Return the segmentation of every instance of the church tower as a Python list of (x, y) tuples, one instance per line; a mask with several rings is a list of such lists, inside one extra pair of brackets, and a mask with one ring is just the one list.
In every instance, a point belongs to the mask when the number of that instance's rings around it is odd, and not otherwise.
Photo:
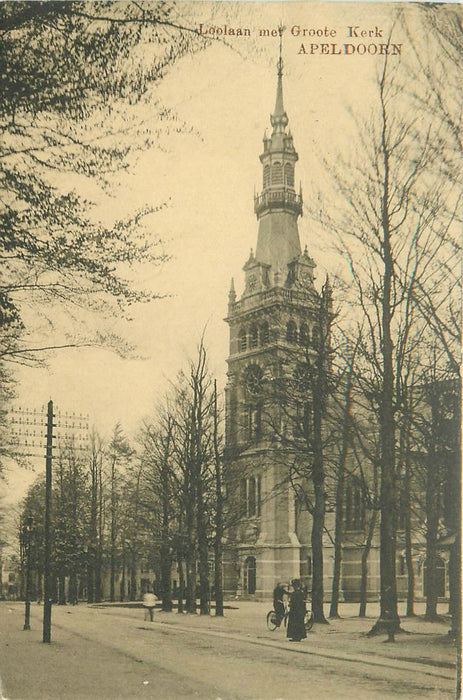
[(295, 189), (295, 167), (298, 159), (283, 102), (283, 65), (281, 57), (278, 62), (276, 100), (271, 122), (271, 135), (264, 134), (262, 155), (262, 191), (254, 197), (254, 209), (258, 222), (257, 244), (244, 266), (244, 290), (241, 298), (237, 298), (233, 281), (229, 295), (227, 323), (230, 329), (230, 339), (226, 396), (226, 441), (227, 499), (233, 506), (234, 519), (227, 534), (231, 548), (224, 567), (225, 590), (227, 594), (268, 597), (277, 582), (300, 576), (310, 584), (310, 526), (307, 515), (299, 512), (294, 492), (288, 480), (290, 454), (282, 437), (286, 428), (282, 408), (271, 389), (288, 369), (288, 355), (300, 346), (316, 342), (318, 295), (314, 286), (314, 263), (305, 248), (302, 253), (297, 220), (302, 216), (302, 192)]

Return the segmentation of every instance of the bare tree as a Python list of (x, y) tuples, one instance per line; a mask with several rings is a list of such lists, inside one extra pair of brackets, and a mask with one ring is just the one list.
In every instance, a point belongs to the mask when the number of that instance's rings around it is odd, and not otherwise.
[[(397, 67), (390, 66), (386, 57), (377, 85), (377, 109), (370, 122), (359, 121), (359, 142), (362, 147), (362, 162), (350, 160), (348, 168), (334, 166), (332, 170), (338, 191), (346, 199), (340, 217), (321, 214), (324, 225), (335, 232), (343, 231), (339, 246), (348, 262), (357, 297), (356, 302), (364, 317), (369, 341), (365, 354), (370, 363), (370, 380), (374, 390), (380, 453), (380, 619), (371, 632), (398, 630), (396, 570), (396, 551), (398, 504), (398, 469), (396, 441), (403, 395), (403, 376), (408, 372), (410, 355), (418, 356), (418, 346), (424, 330), (432, 330), (423, 311), (426, 299), (431, 300), (434, 310), (442, 301), (442, 286), (450, 279), (448, 262), (455, 245), (454, 228), (458, 196), (452, 183), (442, 180), (432, 142), (440, 127), (432, 115), (418, 124), (410, 111), (410, 102), (403, 99), (403, 78)], [(355, 183), (347, 175), (355, 173)]]
[(113, 603), (116, 598), (116, 591), (115, 587), (117, 574), (119, 567), (119, 546), (121, 542), (121, 531), (123, 510), (121, 497), (122, 477), (121, 471), (125, 471), (134, 453), (123, 433), (122, 427), (118, 423), (114, 429), (107, 449), (108, 475), (109, 486), (108, 491), (109, 504), (108, 508), (109, 512), (109, 555), (110, 577), (110, 599)]
[(176, 549), (175, 530), (178, 520), (179, 510), (178, 493), (175, 487), (176, 481), (173, 471), (173, 429), (174, 421), (167, 402), (167, 406), (160, 410), (155, 423), (145, 423), (141, 431), (140, 440), (142, 447), (140, 458), (143, 465), (143, 479), (144, 483), (143, 496), (145, 507), (148, 511), (158, 510), (160, 514), (159, 532), (152, 532), (152, 540), (159, 543), (160, 567), (161, 578), (160, 583), (160, 592), (163, 610), (168, 611), (172, 610), (172, 552)]

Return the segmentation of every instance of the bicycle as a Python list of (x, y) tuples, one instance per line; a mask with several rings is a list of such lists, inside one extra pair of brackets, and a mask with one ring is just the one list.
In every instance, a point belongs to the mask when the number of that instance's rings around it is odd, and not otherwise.
[[(274, 631), (281, 626), (281, 622), (283, 622), (286, 628), (289, 614), (289, 607), (288, 603), (285, 603), (285, 610), (284, 614), (282, 618), (278, 615), (274, 609), (269, 611), (266, 616), (266, 621), (267, 627), (270, 631)], [(314, 622), (314, 618), (312, 610), (307, 610), (304, 617), (304, 625), (307, 632), (311, 630), (313, 626)]]

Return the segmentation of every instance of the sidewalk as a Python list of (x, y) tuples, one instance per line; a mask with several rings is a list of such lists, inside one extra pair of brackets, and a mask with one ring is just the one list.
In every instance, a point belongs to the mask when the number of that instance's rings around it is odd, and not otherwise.
[[(296, 650), (319, 655), (327, 654), (338, 658), (343, 657), (381, 664), (420, 664), (423, 673), (442, 674), (447, 678), (456, 677), (456, 645), (448, 638), (449, 620), (433, 623), (424, 621), (422, 617), (402, 618), (402, 627), (407, 633), (397, 635), (395, 644), (384, 643), (386, 636), (381, 636), (369, 638), (365, 636), (377, 618), (376, 605), (371, 605), (366, 618), (357, 618), (358, 604), (339, 604), (341, 619), (329, 620), (329, 625), (315, 624), (305, 640)], [(266, 628), (266, 615), (272, 603), (241, 601), (229, 601), (222, 617), (215, 617), (213, 608), (211, 616), (179, 614), (175, 611), (166, 613), (157, 608), (155, 615), (155, 624), (173, 625), (184, 629), (231, 635), (235, 637), (244, 637), (249, 641), (282, 645), (287, 648), (291, 646), (287, 643), (284, 627), (271, 632)], [(106, 614), (121, 614), (143, 620), (143, 610), (134, 608), (124, 608), (119, 604), (95, 605)], [(424, 604), (416, 604), (417, 613), (424, 613)], [(439, 614), (445, 615), (447, 606), (441, 605)]]

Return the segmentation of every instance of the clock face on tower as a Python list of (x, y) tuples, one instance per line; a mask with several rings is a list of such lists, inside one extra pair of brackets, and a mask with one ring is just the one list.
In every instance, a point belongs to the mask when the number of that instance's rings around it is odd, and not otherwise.
[(249, 393), (253, 395), (257, 395), (261, 391), (262, 387), (262, 380), (263, 372), (261, 368), (257, 365), (253, 365), (247, 368), (245, 376), (245, 384), (247, 389)]
[(306, 289), (310, 286), (311, 282), (311, 276), (309, 272), (307, 271), (302, 271), (299, 275), (297, 280), (298, 284), (301, 288)]
[(253, 291), (256, 287), (257, 283), (257, 279), (256, 275), (252, 274), (253, 275), (250, 275), (248, 282), (248, 287), (250, 291)]

